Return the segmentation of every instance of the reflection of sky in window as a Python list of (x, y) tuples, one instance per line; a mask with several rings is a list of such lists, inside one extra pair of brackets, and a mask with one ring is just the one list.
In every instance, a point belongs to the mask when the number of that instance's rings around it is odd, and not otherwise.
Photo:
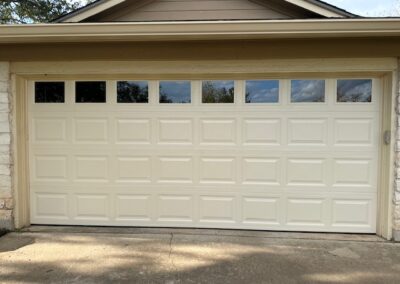
[(191, 86), (190, 81), (161, 81), (159, 91), (160, 89), (160, 103), (190, 103), (191, 101)]
[(208, 84), (212, 84), (215, 89), (221, 89), (225, 88), (227, 90), (234, 88), (234, 81), (228, 80), (229, 81), (219, 80), (217, 81), (203, 81), (203, 86), (208, 83)]
[(337, 80), (337, 102), (371, 102), (372, 92), (372, 79), (356, 79), (354, 80)]
[(291, 80), (291, 102), (325, 102), (325, 80)]
[(246, 92), (245, 90), (246, 98), (246, 103), (277, 103), (279, 100), (279, 80), (254, 80), (252, 81), (246, 81)]

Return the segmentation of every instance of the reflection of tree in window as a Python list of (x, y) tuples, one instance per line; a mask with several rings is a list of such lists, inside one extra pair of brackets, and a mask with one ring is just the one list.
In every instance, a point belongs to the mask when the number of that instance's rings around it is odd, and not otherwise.
[(117, 92), (118, 94), (117, 99), (118, 103), (147, 103), (148, 101), (148, 86), (147, 82), (124, 81), (119, 81), (117, 85)]
[(191, 103), (191, 85), (190, 81), (161, 81), (159, 88), (159, 103), (176, 104), (180, 104)]
[[(222, 84), (218, 82), (206, 81), (203, 82), (202, 91), (202, 102), (205, 103), (233, 103), (234, 101), (234, 91), (233, 82), (229, 82), (229, 84)], [(227, 85), (231, 85), (230, 87)]]
[(352, 80), (337, 80), (337, 102), (371, 102), (372, 96), (372, 79), (356, 79)]
[(159, 102), (162, 103), (171, 103), (174, 102), (170, 99), (169, 99), (167, 94), (163, 91), (162, 86), (160, 86), (160, 98)]

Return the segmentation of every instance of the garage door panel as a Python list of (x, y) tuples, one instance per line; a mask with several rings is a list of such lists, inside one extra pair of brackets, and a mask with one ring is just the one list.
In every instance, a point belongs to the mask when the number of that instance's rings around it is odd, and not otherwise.
[(236, 159), (233, 157), (223, 157), (217, 156), (219, 157), (204, 157), (200, 158), (200, 183), (209, 184), (232, 184), (236, 183), (237, 177)]
[(318, 226), (322, 227), (327, 225), (326, 221), (328, 218), (327, 213), (327, 209), (328, 203), (326, 199), (318, 198), (300, 198), (291, 197), (287, 199), (286, 210), (286, 221), (287, 225), (292, 226)]
[(194, 175), (193, 167), (194, 163), (193, 161), (193, 157), (187, 156), (180, 156), (176, 157), (172, 156), (166, 157), (158, 157), (157, 162), (158, 169), (157, 172), (158, 173), (157, 178), (157, 183), (193, 183), (193, 173)]
[(133, 145), (140, 144), (151, 144), (151, 120), (146, 118), (115, 118), (116, 144), (135, 144)]
[(153, 204), (154, 200), (152, 195), (146, 194), (116, 194), (114, 204), (116, 221), (146, 222), (152, 221), (152, 212), (154, 207)]
[(281, 143), (281, 119), (277, 118), (266, 118), (262, 119), (252, 118), (243, 118), (243, 141), (244, 145), (274, 146), (279, 146)]
[(376, 181), (374, 173), (377, 170), (372, 159), (362, 159), (358, 158), (350, 159), (334, 159), (334, 186), (337, 187), (345, 186), (348, 187), (365, 187), (372, 188), (376, 186)]
[(325, 159), (320, 159), (314, 158), (310, 159), (302, 158), (290, 158), (290, 156), (287, 160), (287, 173), (287, 186), (328, 186), (327, 173), (327, 165), (328, 161)]
[(375, 144), (373, 133), (374, 133), (374, 126), (373, 122), (371, 118), (339, 118), (334, 120), (334, 130), (335, 128), (334, 137), (334, 145), (337, 146), (367, 147)]
[(74, 202), (75, 208), (75, 214), (74, 219), (96, 220), (110, 220), (110, 199), (109, 195), (95, 194), (76, 194)]
[(328, 142), (328, 119), (312, 118), (290, 118), (287, 125), (288, 131), (288, 146), (300, 146), (304, 145), (321, 146), (327, 146)]
[(34, 171), (32, 179), (38, 182), (65, 182), (69, 179), (68, 160), (68, 156), (64, 155), (37, 155), (33, 158), (34, 166)]
[(63, 193), (43, 192), (33, 193), (32, 200), (32, 217), (35, 221), (35, 219), (46, 219), (61, 220), (65, 220), (69, 219), (69, 200), (68, 195)]
[(193, 144), (193, 119), (185, 119), (179, 118), (181, 119), (158, 119), (158, 144), (170, 144), (174, 145), (189, 144), (187, 145)]
[(277, 197), (251, 196), (246, 196), (242, 198), (242, 221), (244, 224), (265, 225), (278, 225), (282, 224), (280, 211), (282, 206), (282, 202), (281, 198)]
[(60, 143), (64, 144), (69, 143), (67, 139), (68, 135), (67, 131), (68, 119), (60, 117), (43, 117), (41, 118), (37, 118), (32, 121), (32, 135), (33, 133), (32, 142), (35, 143), (42, 143), (49, 144)]
[(74, 132), (74, 143), (97, 144), (104, 144), (109, 143), (108, 126), (108, 118), (77, 118), (73, 120)]
[(242, 175), (242, 183), (246, 185), (272, 185), (279, 186), (281, 183), (281, 160), (278, 158), (273, 158), (263, 157), (257, 158), (251, 157), (247, 157), (242, 159), (242, 167), (241, 171)]
[(232, 145), (237, 144), (237, 136), (236, 138), (237, 129), (236, 120), (227, 118), (222, 119), (220, 118), (210, 119), (206, 119), (200, 118), (200, 144), (207, 144)]
[(183, 222), (188, 223), (186, 222), (192, 223), (194, 220), (194, 207), (195, 203), (194, 201), (194, 197), (189, 195), (159, 195), (157, 202), (157, 221), (164, 222)]
[(369, 228), (374, 225), (370, 223), (373, 219), (373, 207), (372, 203), (375, 200), (370, 200), (356, 199), (352, 200), (346, 199), (341, 200), (339, 199), (334, 199), (332, 205), (332, 226), (339, 227), (339, 226), (346, 227), (362, 227)]
[(235, 223), (237, 216), (237, 209), (236, 198), (233, 196), (208, 196), (199, 196), (199, 223)]
[(109, 182), (109, 156), (74, 156), (74, 162), (75, 176), (74, 180), (80, 182)]
[(116, 183), (152, 183), (152, 161), (151, 157), (147, 156), (131, 156), (123, 155), (125, 156), (120, 156), (116, 158)]

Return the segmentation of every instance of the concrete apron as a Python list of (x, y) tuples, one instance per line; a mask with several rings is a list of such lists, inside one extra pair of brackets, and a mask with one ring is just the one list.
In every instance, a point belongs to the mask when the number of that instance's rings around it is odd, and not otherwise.
[(7, 283), (186, 283), (373, 283), (400, 283), (400, 244), (388, 242), (374, 235), (326, 234), (292, 233), (222, 230), (182, 229), (71, 227), (57, 227), (33, 226), (18, 233), (14, 232), (0, 238), (0, 283)]

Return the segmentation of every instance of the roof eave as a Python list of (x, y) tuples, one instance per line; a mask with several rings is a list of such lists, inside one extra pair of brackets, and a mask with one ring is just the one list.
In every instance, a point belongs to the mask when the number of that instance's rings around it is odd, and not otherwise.
[(369, 37), (400, 36), (400, 19), (340, 19), (318, 20), (281, 20), (239, 21), (155, 22), (113, 23), (90, 23), (56, 24), (16, 25), (0, 25), (0, 43), (36, 43), (91, 42), (130, 41), (159, 41), (182, 40), (209, 40), (242, 39), (294, 38), (316, 38), (339, 37)]

